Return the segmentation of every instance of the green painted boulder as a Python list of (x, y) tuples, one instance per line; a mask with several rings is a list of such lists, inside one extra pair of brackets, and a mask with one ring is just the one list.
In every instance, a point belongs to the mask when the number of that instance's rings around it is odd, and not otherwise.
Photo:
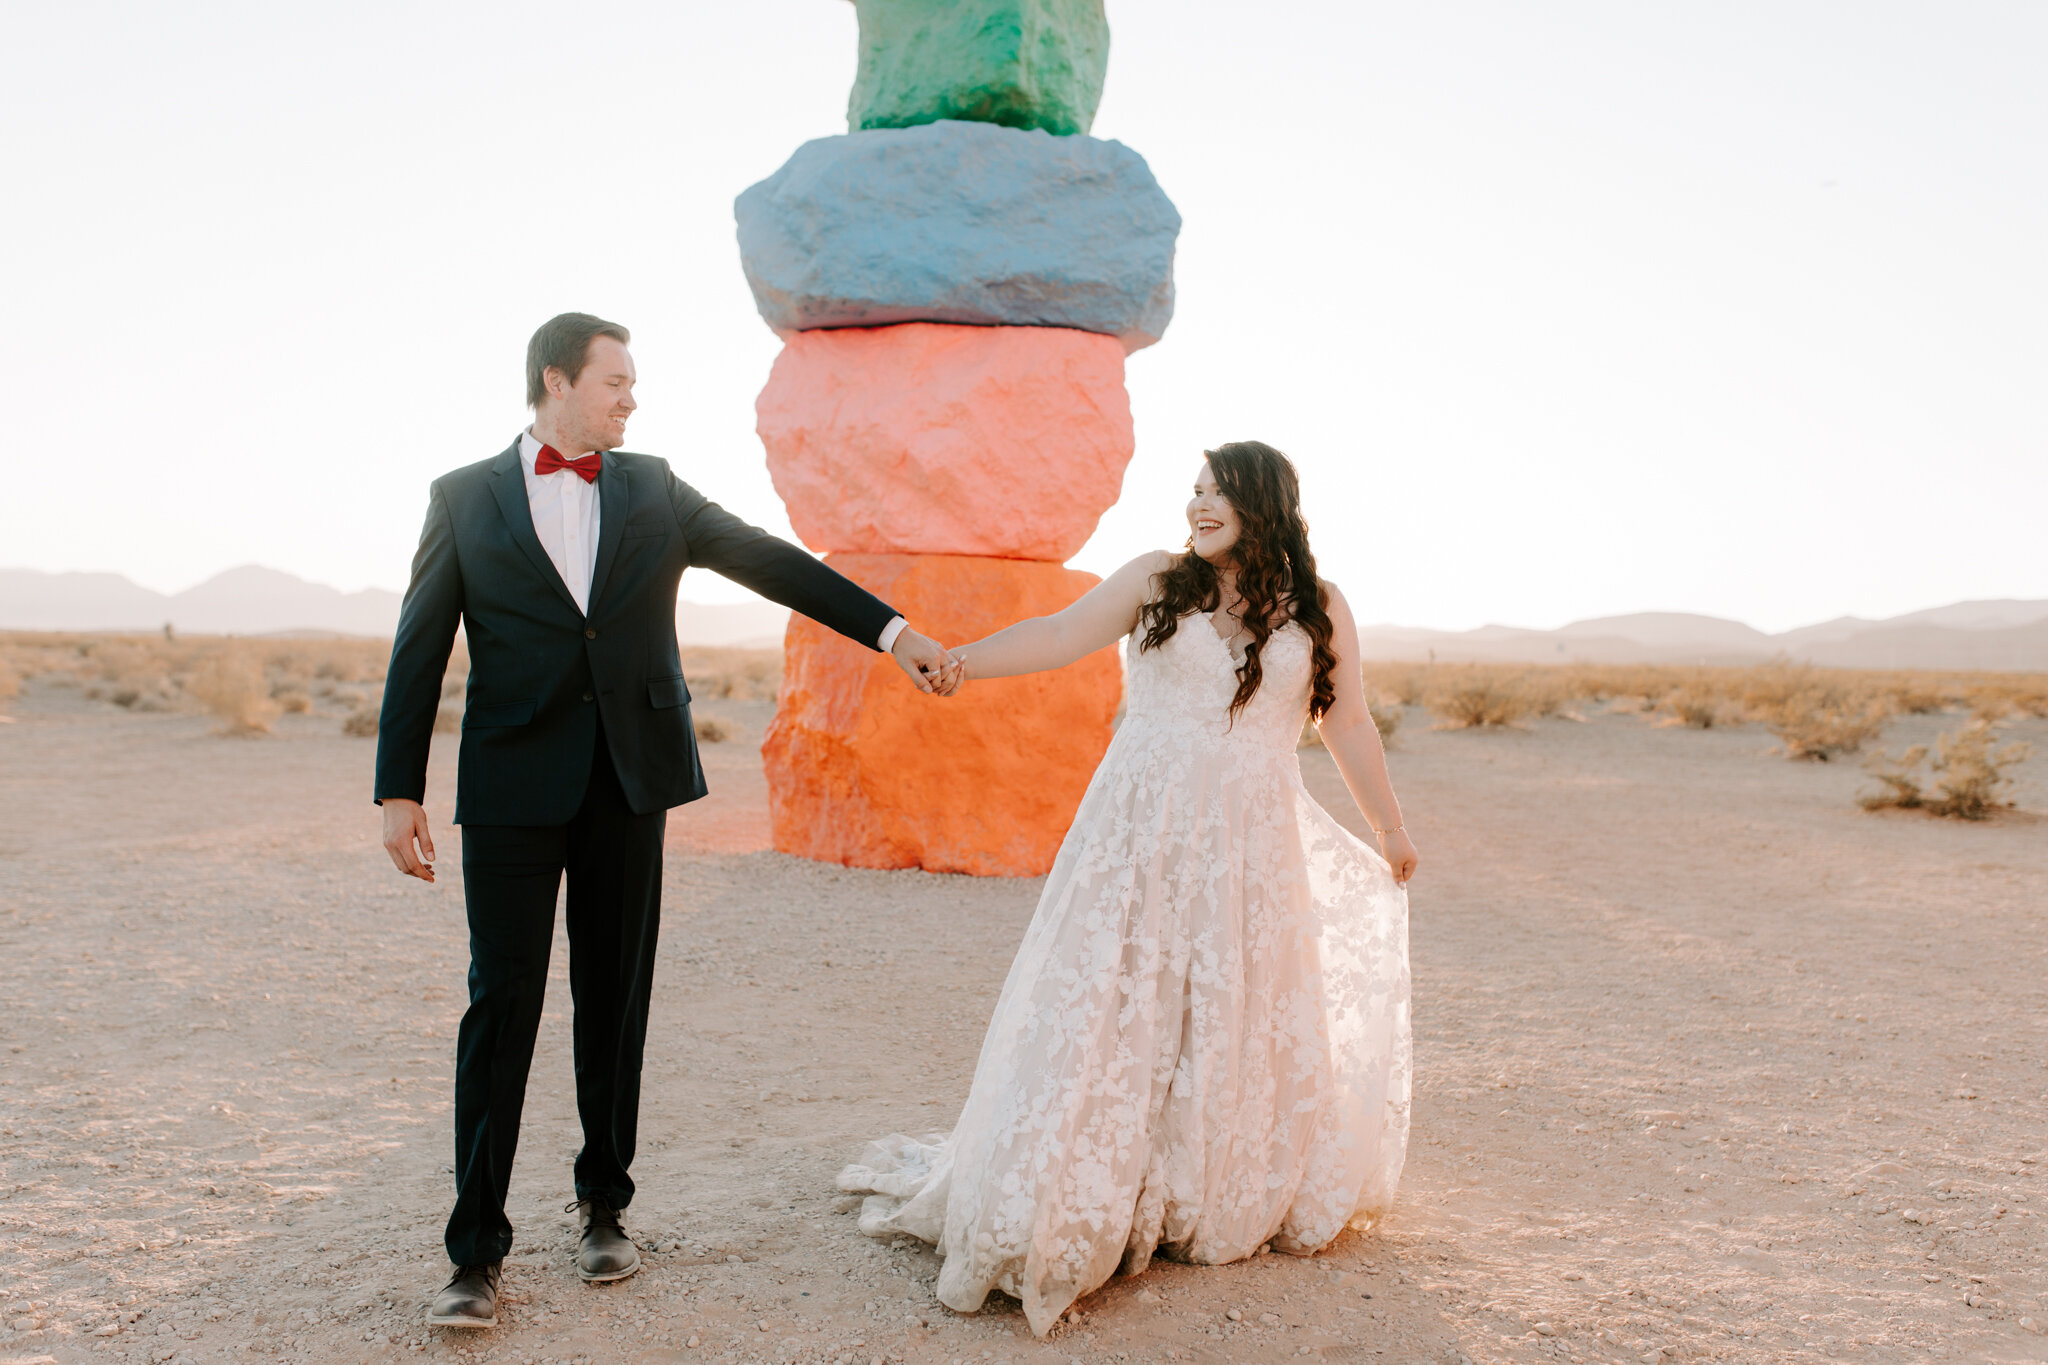
[(859, 65), (848, 108), (849, 131), (911, 127), (943, 120), (981, 122), (1064, 135), (1088, 133), (1100, 99), (1110, 45), (1102, 0), (855, 0), (859, 25)]

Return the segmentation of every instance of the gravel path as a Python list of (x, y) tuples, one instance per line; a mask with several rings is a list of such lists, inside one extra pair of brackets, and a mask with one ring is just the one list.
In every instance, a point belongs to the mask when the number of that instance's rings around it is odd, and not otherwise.
[[(961, 1099), (989, 1009), (1037, 884), (834, 869), (762, 851), (761, 704), (710, 704), (740, 735), (711, 749), (717, 803), (675, 815), (632, 1229), (651, 1250), (644, 1273), (618, 1286), (584, 1287), (570, 1270), (569, 1163), (575, 1143), (563, 944), (538, 1054), (513, 1202), (520, 1232), (502, 1328), (477, 1340), (426, 1331), (421, 1306), (447, 1273), (438, 1238), (450, 1191), (449, 1085), (465, 960), (458, 874), (429, 889), (390, 872), (366, 795), (371, 743), (340, 737), (333, 717), (287, 717), (268, 740), (220, 740), (196, 717), (127, 714), (33, 685), (0, 733), (0, 790), (13, 814), (0, 840), (0, 1361), (465, 1358), (498, 1361), (1460, 1361), (2044, 1361), (2047, 1349), (2048, 1194), (2048, 817), (2021, 812), (1980, 827), (1856, 810), (1854, 768), (1785, 763), (1760, 731), (1665, 731), (1616, 715), (1511, 734), (1430, 733), (1412, 712), (1393, 762), (1427, 865), (1413, 895), (1418, 1093), (1403, 1202), (1385, 1228), (1305, 1261), (1270, 1255), (1223, 1269), (1166, 1265), (1113, 1284), (1044, 1344), (1029, 1338), (1013, 1303), (960, 1319), (931, 1300), (932, 1255), (860, 1238), (831, 1178), (868, 1136), (945, 1127)], [(1333, 810), (1343, 810), (1326, 756), (1304, 753), (1305, 771)], [(442, 752), (430, 811), (448, 811), (453, 753)], [(2013, 727), (2048, 751), (2048, 725)]]

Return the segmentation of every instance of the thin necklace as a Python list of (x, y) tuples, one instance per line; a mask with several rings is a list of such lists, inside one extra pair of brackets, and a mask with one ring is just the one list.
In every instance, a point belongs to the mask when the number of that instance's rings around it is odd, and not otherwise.
[[(1237, 594), (1233, 583), (1228, 585), (1228, 594), (1237, 600), (1225, 606), (1223, 600), (1225, 586), (1219, 580), (1219, 605), (1218, 609), (1232, 626), (1230, 633), (1225, 635), (1220, 630), (1216, 632), (1230, 655), (1241, 662), (1241, 657), (1234, 647), (1238, 639), (1245, 634), (1244, 624), (1237, 612), (1242, 605), (1241, 595)], [(1214, 613), (1209, 618), (1214, 629)]]

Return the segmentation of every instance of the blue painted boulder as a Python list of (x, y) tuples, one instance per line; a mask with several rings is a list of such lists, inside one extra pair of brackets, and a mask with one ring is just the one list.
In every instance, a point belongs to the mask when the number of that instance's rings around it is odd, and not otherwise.
[(777, 332), (922, 321), (963, 324), (1056, 326), (1113, 335), (1131, 352), (1160, 339), (1173, 311), (1172, 260), (1181, 218), (1140, 155), (1115, 141), (959, 121), (943, 121), (911, 128), (866, 131), (808, 141), (775, 174), (740, 194), (735, 206), (742, 264), (761, 314)]

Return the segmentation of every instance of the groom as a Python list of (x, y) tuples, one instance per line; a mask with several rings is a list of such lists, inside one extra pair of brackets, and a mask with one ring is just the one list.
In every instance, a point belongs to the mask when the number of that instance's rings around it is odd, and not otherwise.
[(546, 980), (558, 888), (566, 873), (576, 1095), (585, 1140), (573, 1171), (582, 1234), (576, 1269), (585, 1281), (621, 1280), (640, 1266), (618, 1214), (630, 1202), (642, 1056), (656, 952), (666, 810), (706, 795), (675, 633), (677, 581), (690, 565), (711, 569), (895, 659), (924, 692), (950, 692), (960, 679), (943, 651), (884, 603), (799, 549), (741, 521), (677, 478), (662, 459), (617, 450), (636, 400), (627, 329), (584, 313), (550, 319), (530, 340), (525, 375), (534, 424), (500, 454), (435, 480), (395, 639), (382, 705), (375, 779), (385, 847), (399, 871), (432, 883), (434, 852), (423, 802), (429, 746), (454, 633), (463, 624), (471, 661), (453, 820), (464, 827), (462, 861), (470, 942), (469, 1003), (459, 1030), (455, 1090), (456, 1201), (444, 1237), (456, 1274), (434, 1303), (429, 1322), (452, 1327), (493, 1327), (501, 1264), (514, 1237), (505, 1206)]

